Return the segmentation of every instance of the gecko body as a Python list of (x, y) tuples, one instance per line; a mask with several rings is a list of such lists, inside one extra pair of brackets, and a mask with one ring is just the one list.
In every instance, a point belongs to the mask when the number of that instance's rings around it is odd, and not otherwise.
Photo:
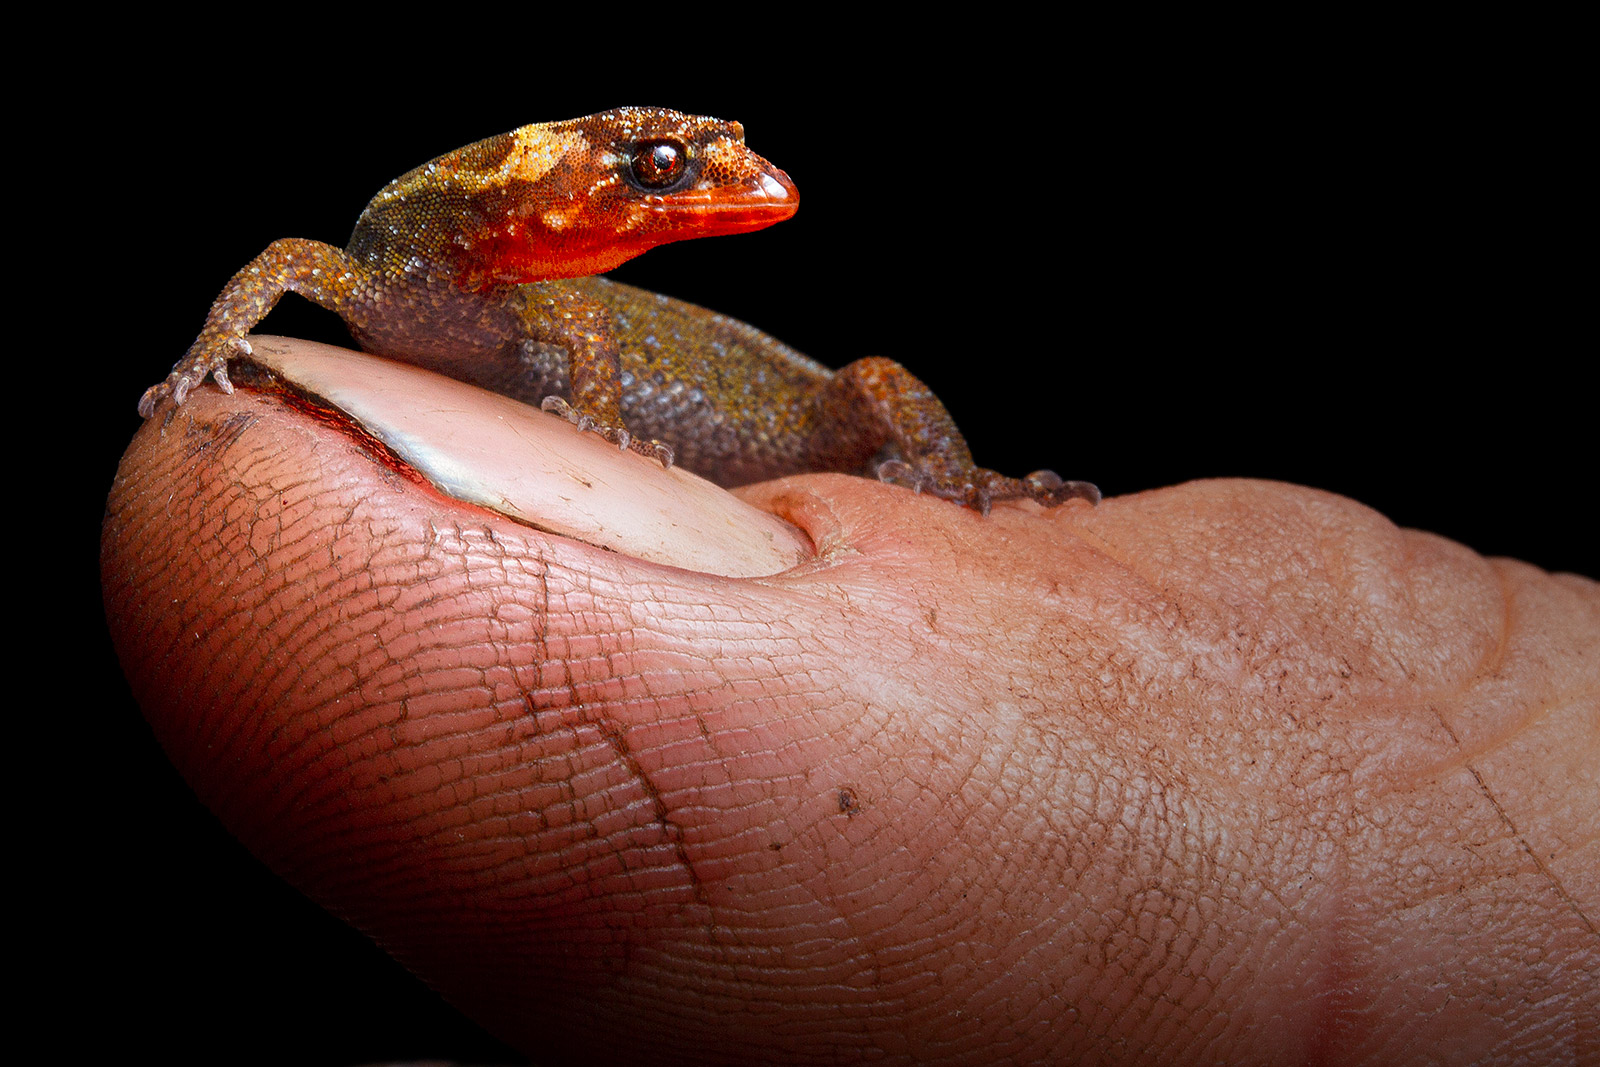
[(891, 359), (863, 358), (835, 373), (748, 325), (693, 305), (594, 277), (661, 243), (759, 229), (794, 215), (799, 196), (786, 174), (747, 148), (740, 125), (661, 109), (623, 108), (565, 122), (526, 126), (443, 155), (391, 182), (368, 203), (345, 249), (306, 239), (277, 240), (236, 275), (217, 298), (197, 339), (169, 376), (142, 396), (139, 411), (148, 418), (168, 396), (177, 404), (209, 376), (228, 392), (227, 359), (249, 353), (247, 334), (286, 292), (295, 292), (340, 315), (361, 349), (412, 363), (545, 407), (618, 444), (729, 486), (816, 469), (874, 474), (985, 512), (993, 500), (1025, 496), (1053, 506), (1073, 497), (1099, 498), (1093, 486), (1040, 471), (1018, 480), (978, 467), (948, 413), (927, 387)]

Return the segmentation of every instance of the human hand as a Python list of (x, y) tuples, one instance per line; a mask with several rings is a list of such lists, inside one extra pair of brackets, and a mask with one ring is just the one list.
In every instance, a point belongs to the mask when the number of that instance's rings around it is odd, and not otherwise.
[[(829, 1053), (921, 1062), (1423, 1061), (1593, 1055), (1599, 944), (1594, 790), (1600, 734), (1600, 596), (1593, 582), (1481, 557), (1328, 494), (1263, 482), (1209, 482), (1053, 511), (1007, 504), (988, 517), (860, 479), (816, 476), (747, 489), (743, 498), (805, 531), (798, 549), (771, 530), (766, 577), (727, 579), (670, 567), (634, 558), (627, 534), (607, 552), (454, 502), (385, 466), (343, 432), (257, 394), (198, 391), (168, 425), (143, 428), (112, 494), (103, 557), (109, 615), (135, 690), (173, 759), (222, 819), (287, 879), (356, 922), (488, 1027), (530, 1052), (587, 1061), (784, 1062)], [(670, 474), (621, 454), (594, 482), (632, 501)], [(565, 424), (537, 417), (524, 430), (579, 448)]]

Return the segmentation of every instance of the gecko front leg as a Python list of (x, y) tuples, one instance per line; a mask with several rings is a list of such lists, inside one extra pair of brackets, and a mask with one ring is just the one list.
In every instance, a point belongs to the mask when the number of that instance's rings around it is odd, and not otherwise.
[(270, 312), (284, 293), (294, 292), (351, 320), (355, 265), (346, 252), (322, 242), (304, 239), (282, 239), (272, 243), (232, 278), (214, 302), (202, 331), (165, 380), (149, 388), (142, 396), (137, 407), (142, 417), (149, 418), (162, 400), (169, 396), (181, 405), (190, 391), (211, 376), (225, 393), (233, 392), (227, 372), (228, 359), (251, 353), (246, 334)]
[(534, 345), (523, 350), (547, 352), (552, 345), (566, 353), (567, 396), (548, 395), (541, 402), (542, 409), (562, 416), (582, 430), (595, 432), (622, 448), (657, 460), (665, 467), (672, 467), (674, 450), (661, 441), (633, 436), (625, 427), (621, 412), (622, 390), (619, 348), (609, 309), (569, 287), (543, 284), (524, 285), (519, 293), (521, 318)]

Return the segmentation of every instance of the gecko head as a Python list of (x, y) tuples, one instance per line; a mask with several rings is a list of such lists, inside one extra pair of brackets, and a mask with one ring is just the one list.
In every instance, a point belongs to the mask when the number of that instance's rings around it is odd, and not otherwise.
[(481, 173), (474, 215), (484, 222), (479, 232), (466, 235), (462, 275), (476, 281), (523, 282), (594, 274), (609, 270), (655, 246), (679, 240), (753, 231), (791, 217), (798, 207), (798, 192), (788, 175), (746, 147), (741, 124), (654, 108), (621, 108), (566, 122), (524, 127), (494, 140), (494, 174)]

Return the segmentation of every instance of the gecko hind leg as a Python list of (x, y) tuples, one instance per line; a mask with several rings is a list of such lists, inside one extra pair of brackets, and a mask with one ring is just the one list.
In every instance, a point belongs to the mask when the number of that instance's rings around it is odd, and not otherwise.
[(965, 440), (946, 409), (929, 388), (897, 362), (883, 357), (868, 357), (845, 366), (830, 383), (823, 407), (836, 420), (860, 422), (863, 411), (879, 424), (883, 441), (891, 443), (901, 458), (886, 461), (876, 468), (879, 479), (938, 496), (986, 514), (994, 501), (1026, 497), (1051, 508), (1076, 497), (1099, 503), (1100, 492), (1088, 482), (1063, 480), (1052, 471), (1040, 470), (1018, 480), (975, 465)]

